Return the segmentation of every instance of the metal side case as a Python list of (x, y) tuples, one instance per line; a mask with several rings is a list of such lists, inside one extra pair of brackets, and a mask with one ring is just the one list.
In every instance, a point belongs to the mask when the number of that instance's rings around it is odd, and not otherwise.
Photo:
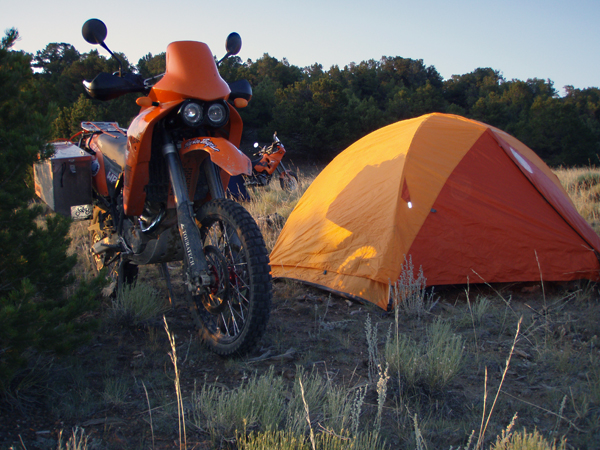
[(77, 146), (69, 142), (52, 143), (56, 153), (49, 159), (34, 164), (35, 193), (54, 211), (75, 220), (83, 220), (91, 218), (92, 214), (92, 156), (87, 153)]

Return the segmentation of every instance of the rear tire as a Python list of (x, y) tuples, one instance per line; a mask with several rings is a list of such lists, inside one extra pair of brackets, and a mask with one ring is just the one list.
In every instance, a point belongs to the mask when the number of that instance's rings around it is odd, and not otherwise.
[[(107, 233), (103, 230), (98, 229), (90, 232), (90, 247), (89, 252), (92, 269), (96, 276), (103, 268), (107, 271), (106, 275), (109, 280), (109, 285), (105, 288), (104, 292), (106, 296), (116, 296), (125, 284), (131, 284), (135, 283), (138, 273), (138, 266), (124, 260), (123, 257), (112, 250), (96, 255), (92, 250), (92, 246), (106, 237)], [(99, 211), (95, 211), (92, 222), (92, 226), (98, 224)]]
[(199, 209), (196, 215), (210, 272), (215, 281), (209, 293), (200, 295), (188, 294), (192, 301), (192, 309), (201, 336), (208, 347), (219, 355), (243, 354), (252, 349), (263, 335), (267, 325), (271, 309), (272, 287), (268, 255), (262, 235), (252, 216), (240, 204), (228, 199), (211, 200)]

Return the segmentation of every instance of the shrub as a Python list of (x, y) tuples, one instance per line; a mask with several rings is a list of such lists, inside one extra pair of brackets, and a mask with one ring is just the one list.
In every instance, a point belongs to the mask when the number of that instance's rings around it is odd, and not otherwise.
[(594, 172), (587, 172), (582, 174), (577, 177), (576, 182), (577, 186), (581, 189), (589, 189), (596, 185), (600, 184), (600, 173)]
[(137, 325), (157, 317), (165, 311), (169, 307), (164, 300), (151, 285), (140, 282), (133, 284), (125, 284), (122, 289), (118, 293), (112, 305), (111, 312), (112, 316), (120, 323), (124, 325)]
[(402, 374), (408, 386), (425, 385), (431, 389), (440, 389), (446, 386), (459, 372), (463, 362), (463, 338), (451, 332), (449, 324), (438, 319), (427, 328), (425, 342), (417, 342), (409, 336), (389, 333), (385, 348), (385, 358), (389, 365), (392, 372)]
[(399, 311), (409, 316), (415, 316), (420, 318), (431, 310), (435, 303), (433, 297), (433, 290), (428, 294), (426, 290), (426, 280), (421, 267), (415, 277), (414, 268), (411, 255), (407, 258), (405, 256), (401, 271), (400, 277), (390, 288), (392, 303), (396, 311)]
[(566, 450), (566, 441), (563, 437), (557, 445), (556, 442), (549, 442), (535, 429), (533, 433), (529, 433), (525, 430), (512, 433), (505, 433), (503, 432), (501, 436), (498, 436), (496, 441), (490, 448), (490, 450)]
[(64, 289), (74, 283), (74, 277), (69, 273), (76, 261), (76, 256), (67, 256), (70, 220), (54, 215), (42, 217), (42, 206), (30, 206), (34, 197), (32, 167), (34, 162), (49, 155), (47, 143), (50, 119), (31, 109), (41, 100), (34, 81), (30, 55), (9, 50), (18, 38), (18, 31), (10, 29), (0, 43), (0, 222), (2, 226), (0, 230), (0, 393), (6, 393), (15, 373), (28, 362), (25, 353), (27, 349), (65, 351), (86, 336), (82, 331), (90, 324), (77, 320), (83, 312), (93, 307), (95, 295), (102, 279), (81, 286), (69, 294)]

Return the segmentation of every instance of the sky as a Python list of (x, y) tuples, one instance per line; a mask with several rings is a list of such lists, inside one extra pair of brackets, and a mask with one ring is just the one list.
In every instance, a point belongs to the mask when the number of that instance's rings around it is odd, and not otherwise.
[[(434, 66), (444, 79), (471, 72), (480, 67), (490, 67), (500, 72), (506, 80), (550, 79), (560, 94), (566, 84), (581, 89), (600, 86), (600, 0), (370, 0), (223, 0), (167, 0), (104, 0), (100, 2), (83, 2), (79, 0), (0, 0), (0, 32), (15, 26), (22, 37), (13, 49), (34, 53), (53, 41), (72, 44), (82, 54), (94, 48), (81, 38), (81, 27), (88, 18), (98, 18), (106, 23), (108, 30), (106, 43), (111, 50), (124, 53), (132, 64), (144, 55), (164, 52), (168, 43), (178, 40), (194, 40), (206, 42), (217, 57), (224, 55), (225, 38), (229, 32), (236, 31), (241, 35), (243, 44), (239, 57), (255, 61), (267, 53), (281, 61), (285, 57), (290, 64), (303, 67), (318, 63), (326, 70), (335, 64), (342, 68), (349, 64), (387, 56), (420, 59), (428, 66)], [(97, 47), (102, 55), (108, 56), (106, 51)]]

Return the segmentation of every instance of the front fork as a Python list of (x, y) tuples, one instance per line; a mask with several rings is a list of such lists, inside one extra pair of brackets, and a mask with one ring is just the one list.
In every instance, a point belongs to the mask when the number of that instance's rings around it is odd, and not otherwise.
[[(179, 153), (168, 133), (164, 132), (162, 152), (165, 159), (173, 191), (177, 215), (179, 232), (183, 246), (188, 278), (187, 283), (189, 289), (196, 292), (204, 286), (210, 286), (212, 281), (208, 268), (199, 229), (195, 222), (193, 205), (190, 199)], [(209, 160), (205, 166), (205, 173), (209, 182), (209, 189), (214, 199), (224, 191), (215, 165)]]
[(282, 162), (283, 161), (280, 161), (276, 169), (277, 172), (280, 178), (283, 178), (287, 173), (287, 172)]

